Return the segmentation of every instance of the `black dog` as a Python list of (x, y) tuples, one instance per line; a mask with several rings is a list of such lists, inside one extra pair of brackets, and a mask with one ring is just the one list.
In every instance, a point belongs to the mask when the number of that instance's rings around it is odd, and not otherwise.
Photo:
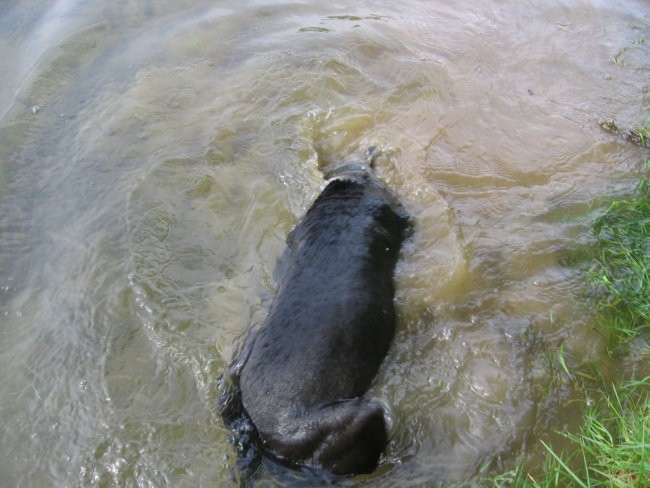
[(265, 454), (286, 464), (324, 469), (335, 474), (367, 473), (373, 471), (387, 442), (387, 432), (382, 407), (363, 399), (391, 343), (395, 324), (393, 275), (400, 248), (410, 226), (405, 210), (377, 177), (360, 165), (352, 164), (335, 171), (332, 179), (288, 238), (288, 266), (265, 323), (249, 340), (241, 356), (234, 380), (239, 383), (237, 407), (223, 418), (230, 424), (238, 416), (248, 416), (256, 428), (256, 436)]

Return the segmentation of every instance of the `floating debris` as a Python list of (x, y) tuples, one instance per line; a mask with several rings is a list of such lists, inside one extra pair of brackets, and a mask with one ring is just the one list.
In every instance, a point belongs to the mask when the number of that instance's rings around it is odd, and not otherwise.
[(609, 120), (599, 121), (599, 126), (606, 132), (620, 136), (633, 143), (639, 146), (647, 148), (650, 137), (650, 129), (644, 125), (625, 130), (620, 128), (613, 119)]

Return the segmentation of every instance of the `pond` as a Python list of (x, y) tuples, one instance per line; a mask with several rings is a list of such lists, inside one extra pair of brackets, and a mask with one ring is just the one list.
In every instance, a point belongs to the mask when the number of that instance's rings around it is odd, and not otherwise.
[[(375, 474), (348, 480), (349, 486), (425, 486), (479, 479), (523, 464), (539, 470), (545, 454), (540, 439), (561, 445), (556, 431), (576, 429), (584, 395), (561, 369), (609, 378), (641, 365), (610, 357), (582, 289), (582, 274), (573, 257), (590, 242), (590, 223), (609, 199), (632, 188), (644, 150), (600, 128), (603, 119), (630, 128), (647, 117), (650, 14), (646, 1), (459, 2), (455, 1), (358, 2), (146, 0), (94, 1), (0, 1), (0, 251), (0, 476), (5, 486), (231, 486), (235, 453), (218, 412), (218, 380), (248, 330), (263, 321), (277, 286), (272, 274), (287, 235), (323, 187), (322, 165), (358, 159), (370, 145), (382, 148), (376, 172), (396, 192), (415, 220), (415, 232), (404, 248), (396, 273), (398, 322), (394, 343), (368, 396), (390, 409), (391, 441)], [(280, 484), (270, 473), (261, 474), (260, 486)]]

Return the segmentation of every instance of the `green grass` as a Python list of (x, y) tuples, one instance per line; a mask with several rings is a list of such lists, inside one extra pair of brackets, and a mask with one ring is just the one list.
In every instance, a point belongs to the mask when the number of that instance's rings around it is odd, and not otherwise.
[[(532, 475), (522, 466), (493, 478), (482, 481), (485, 486), (535, 488), (592, 488), (601, 487), (624, 488), (650, 488), (650, 376), (643, 379), (612, 386), (610, 392), (586, 387), (591, 397), (587, 400), (583, 424), (578, 433), (561, 433), (569, 442), (571, 450), (559, 452), (541, 440), (541, 445), (547, 452), (543, 474), (539, 476)], [(592, 267), (587, 276), (587, 281), (595, 293), (597, 304), (597, 322), (604, 331), (610, 332), (613, 339), (610, 351), (619, 355), (635, 336), (650, 333), (650, 178), (642, 178), (632, 198), (615, 200), (602, 216), (594, 222), (593, 229), (595, 241)], [(561, 361), (560, 366), (567, 373), (567, 365)], [(646, 169), (650, 169), (650, 159), (646, 164)]]
[(603, 216), (597, 219), (594, 225), (595, 247), (594, 266), (589, 274), (588, 279), (598, 294), (599, 322), (612, 331), (617, 346), (622, 341), (634, 337), (650, 325), (650, 179), (641, 179), (633, 198), (614, 201)]
[(629, 132), (628, 137), (629, 140), (636, 144), (647, 148), (649, 144), (650, 138), (650, 117), (644, 121), (644, 123), (636, 127)]
[(650, 487), (650, 394), (650, 377), (640, 381), (631, 382), (613, 389), (611, 393), (599, 392), (599, 398), (586, 410), (584, 424), (578, 434), (563, 434), (576, 447), (571, 453), (557, 452), (550, 446), (542, 441), (542, 445), (548, 452), (543, 475), (539, 476), (530, 475), (521, 467), (486, 481), (487, 485), (498, 487), (544, 488), (594, 488), (598, 487), (639, 488)]
[(564, 458), (555, 452), (548, 445), (544, 444), (551, 458), (552, 483), (548, 485), (547, 476), (543, 484), (537, 484), (531, 479), (532, 486), (603, 487), (633, 487), (650, 486), (650, 414), (650, 377), (641, 381), (628, 383), (612, 390), (609, 394), (602, 392), (597, 402), (586, 410), (584, 423), (579, 433), (565, 435), (579, 448), (570, 455)]

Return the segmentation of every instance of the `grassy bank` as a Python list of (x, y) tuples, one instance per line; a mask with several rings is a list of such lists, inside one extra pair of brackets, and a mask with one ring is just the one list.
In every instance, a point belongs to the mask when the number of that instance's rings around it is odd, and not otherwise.
[[(650, 488), (650, 377), (637, 379), (629, 378), (623, 384), (613, 385), (606, 391), (585, 387), (590, 399), (587, 403), (583, 425), (577, 434), (563, 434), (574, 448), (566, 452), (559, 452), (542, 442), (547, 454), (544, 475), (533, 476), (520, 468), (484, 482), (488, 486), (529, 488), (572, 487), (589, 488), (593, 487)], [(634, 338), (646, 341), (646, 357), (650, 362), (650, 355), (647, 350), (647, 339), (650, 334), (650, 179), (646, 176), (641, 179), (634, 196), (613, 202), (604, 214), (594, 222), (593, 231), (595, 240), (593, 262), (587, 277), (597, 303), (597, 324), (611, 337), (610, 352), (617, 355), (625, 353)], [(650, 161), (646, 161), (646, 172), (650, 168)]]

